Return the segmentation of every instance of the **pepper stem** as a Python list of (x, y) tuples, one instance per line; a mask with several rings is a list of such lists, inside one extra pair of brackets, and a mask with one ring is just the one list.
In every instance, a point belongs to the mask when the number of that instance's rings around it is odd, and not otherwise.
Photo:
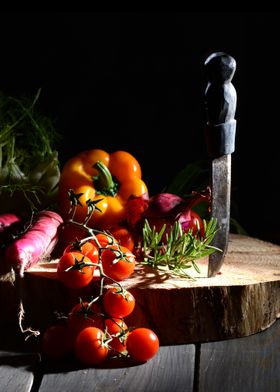
[(97, 194), (101, 194), (107, 196), (114, 196), (117, 194), (118, 188), (118, 183), (114, 181), (111, 173), (107, 166), (102, 162), (101, 161), (97, 161), (94, 165), (93, 167), (98, 170), (98, 175), (93, 177), (93, 181), (96, 191)]

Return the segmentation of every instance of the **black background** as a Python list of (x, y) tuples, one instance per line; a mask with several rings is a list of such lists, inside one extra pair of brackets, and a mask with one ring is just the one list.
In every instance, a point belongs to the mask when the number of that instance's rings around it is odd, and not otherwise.
[(203, 72), (203, 62), (212, 51), (226, 51), (237, 60), (237, 70), (233, 80), (238, 95), (236, 151), (233, 155), (232, 197), (238, 208), (234, 215), (250, 235), (280, 243), (279, 173), (280, 157), (278, 137), (280, 108), (279, 95), (279, 52), (279, 12), (177, 12), (173, 11), (121, 12), (108, 12), (2, 11), (0, 15), (0, 88), (8, 94), (33, 94), (42, 86), (42, 93), (39, 103), (39, 109), (54, 119), (63, 138), (58, 147), (61, 163), (79, 151), (94, 148), (101, 148), (110, 152), (120, 149), (130, 151), (139, 161), (143, 170), (143, 176), (151, 195), (160, 191), (187, 163), (208, 157), (202, 131), (204, 124), (203, 96), (206, 85)]

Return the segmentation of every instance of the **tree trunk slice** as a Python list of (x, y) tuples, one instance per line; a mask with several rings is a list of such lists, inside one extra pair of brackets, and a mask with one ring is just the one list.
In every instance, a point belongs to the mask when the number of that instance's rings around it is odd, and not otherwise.
[[(130, 326), (147, 327), (153, 329), (158, 335), (162, 345), (215, 341), (251, 335), (267, 328), (280, 316), (280, 246), (251, 237), (231, 234), (228, 251), (220, 273), (211, 279), (207, 277), (208, 258), (197, 261), (201, 271), (200, 275), (190, 268), (195, 280), (169, 276), (164, 270), (161, 271), (139, 265), (134, 275), (121, 284), (131, 291), (136, 299), (136, 306), (132, 314), (126, 318), (126, 323)], [(88, 296), (96, 294), (96, 285), (93, 284), (81, 291), (67, 289), (56, 278), (56, 269), (57, 259), (51, 262), (40, 264), (31, 268), (25, 273), (24, 287), (26, 317), (29, 322), (33, 323), (32, 327), (39, 328), (50, 323), (54, 311), (67, 313), (80, 296), (84, 299)]]

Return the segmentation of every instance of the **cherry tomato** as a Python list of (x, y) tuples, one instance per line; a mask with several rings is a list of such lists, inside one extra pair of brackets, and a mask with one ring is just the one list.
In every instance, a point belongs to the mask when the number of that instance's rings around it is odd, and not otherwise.
[(113, 245), (102, 251), (101, 258), (104, 273), (109, 277), (117, 281), (123, 280), (127, 278), (134, 272), (135, 266), (135, 257), (126, 247), (115, 245)]
[[(113, 245), (115, 243), (113, 238), (111, 236), (104, 233), (99, 233), (95, 235), (97, 236), (96, 237), (98, 241), (98, 242), (103, 249), (109, 245)], [(96, 244), (97, 246), (99, 245), (97, 244)]]
[(127, 338), (127, 350), (130, 356), (135, 360), (139, 362), (145, 362), (149, 360), (157, 354), (159, 347), (159, 340), (156, 334), (151, 330), (147, 328), (137, 328), (130, 332)]
[(57, 267), (57, 273), (58, 279), (62, 281), (67, 287), (76, 289), (84, 287), (88, 285), (91, 281), (93, 277), (94, 266), (83, 266), (83, 263), (92, 263), (92, 261), (86, 256), (81, 253), (77, 252), (70, 252), (64, 254), (59, 260)]
[(126, 290), (122, 290), (118, 288), (114, 287), (107, 290), (103, 297), (103, 303), (105, 311), (109, 316), (116, 318), (122, 318), (127, 316), (133, 312), (135, 305), (135, 298), (130, 292)]
[(68, 338), (68, 331), (66, 327), (61, 325), (53, 325), (46, 329), (42, 337), (41, 345), (43, 353), (52, 359), (56, 359), (64, 357), (70, 350), (70, 346)]
[(88, 327), (94, 327), (98, 328), (103, 329), (103, 318), (101, 314), (101, 309), (94, 303), (90, 305), (88, 302), (83, 302), (74, 306), (71, 310), (68, 316), (67, 321), (67, 326), (69, 331), (70, 339), (73, 346), (75, 341), (75, 340), (79, 333), (84, 329)]
[(105, 337), (104, 332), (98, 328), (94, 327), (87, 327), (80, 332), (76, 339), (75, 344), (75, 352), (79, 360), (88, 365), (94, 365), (98, 364), (103, 361), (104, 361), (108, 353), (108, 346), (104, 343)]
[(118, 242), (120, 245), (125, 247), (131, 251), (132, 252), (134, 248), (134, 241), (132, 233), (126, 228), (121, 226), (115, 226), (111, 228), (110, 231), (113, 236)]
[(126, 349), (127, 331), (128, 328), (125, 322), (120, 318), (113, 318), (109, 319), (105, 319), (105, 327), (110, 335), (112, 336), (112, 340), (108, 343), (111, 348), (110, 352), (114, 355), (117, 351), (118, 353), (122, 353), (127, 350)]
[(99, 259), (99, 252), (97, 246), (96, 246), (94, 241), (90, 240), (86, 242), (82, 244), (81, 245), (80, 241), (75, 241), (67, 246), (64, 251), (64, 253), (75, 252), (79, 252), (83, 254), (89, 258), (92, 262), (97, 264)]

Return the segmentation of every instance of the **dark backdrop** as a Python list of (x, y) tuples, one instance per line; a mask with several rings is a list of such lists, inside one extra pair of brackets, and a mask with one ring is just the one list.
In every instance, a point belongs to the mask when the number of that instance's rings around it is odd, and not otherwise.
[(236, 151), (233, 155), (232, 197), (237, 208), (234, 213), (240, 224), (247, 230), (248, 234), (280, 243), (279, 173), (280, 159), (278, 138), (279, 128), (279, 95), (278, 56), (279, 14), (275, 12), (53, 12), (0, 12), (0, 88), (10, 94), (34, 94), (39, 86), (43, 88), (39, 108), (55, 119), (57, 128), (64, 136), (58, 147), (61, 163), (83, 149), (102, 148), (109, 152), (121, 149), (131, 152), (139, 161), (143, 169), (143, 176), (152, 194), (160, 191), (186, 163), (207, 158), (202, 129), (204, 125), (203, 94), (206, 87), (203, 72), (203, 62), (212, 51), (226, 51), (237, 60), (237, 70), (233, 80), (238, 94)]

